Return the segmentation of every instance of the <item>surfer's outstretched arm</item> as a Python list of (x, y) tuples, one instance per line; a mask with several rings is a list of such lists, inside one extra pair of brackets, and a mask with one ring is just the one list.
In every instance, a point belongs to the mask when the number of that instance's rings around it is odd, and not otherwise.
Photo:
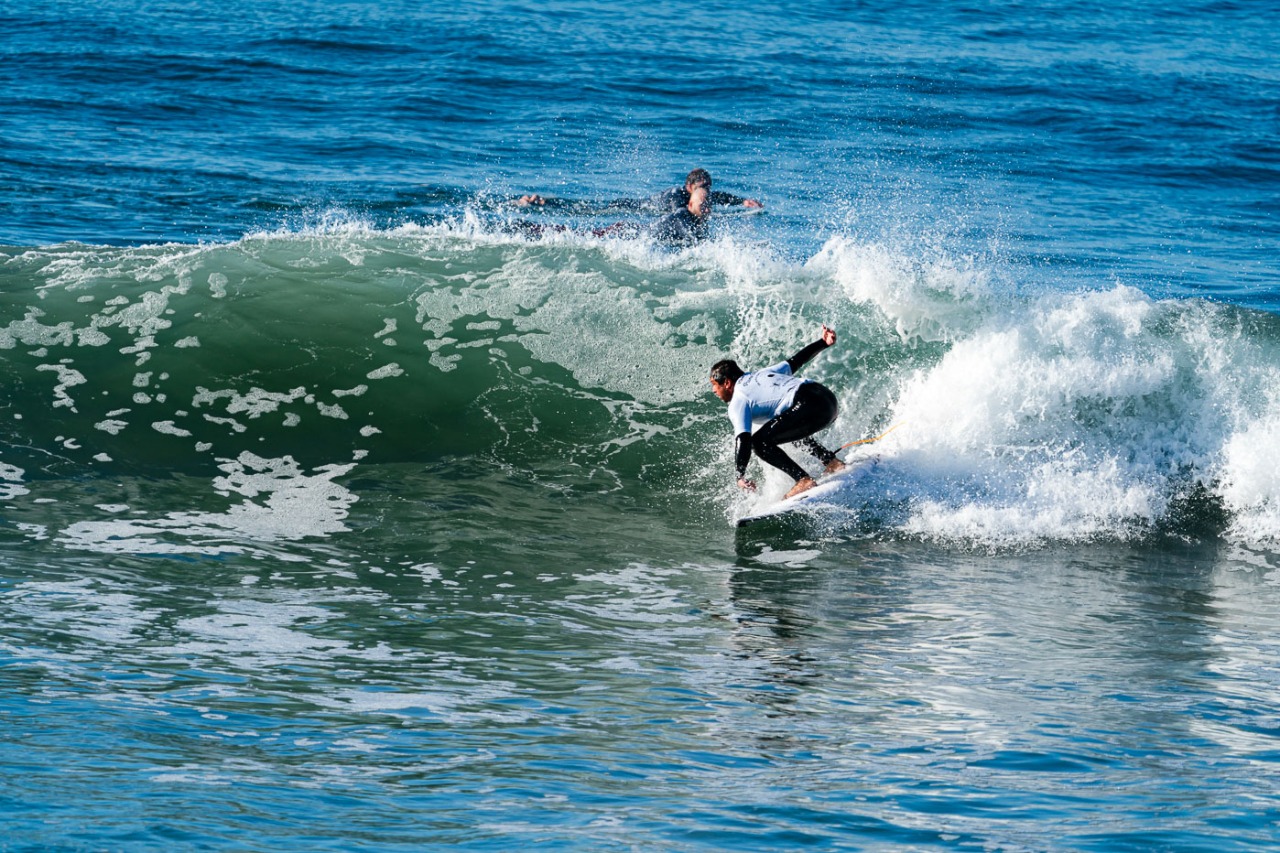
[(711, 202), (716, 205), (731, 206), (742, 206), (750, 209), (763, 208), (763, 204), (759, 200), (752, 198), (747, 198), (721, 191), (714, 191), (709, 194)]
[(803, 348), (786, 361), (793, 374), (797, 372), (817, 354), (835, 343), (836, 339), (836, 332), (824, 324), (821, 327), (821, 338)]

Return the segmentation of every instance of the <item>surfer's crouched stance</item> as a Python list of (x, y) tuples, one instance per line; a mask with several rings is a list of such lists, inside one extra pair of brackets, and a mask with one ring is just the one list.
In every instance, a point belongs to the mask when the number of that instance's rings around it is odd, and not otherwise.
[[(813, 435), (831, 425), (837, 417), (837, 402), (833, 393), (822, 384), (793, 375), (818, 353), (835, 343), (836, 332), (822, 324), (820, 339), (806, 346), (785, 362), (756, 372), (746, 373), (732, 360), (721, 360), (711, 367), (710, 380), (714, 394), (729, 405), (728, 416), (736, 431), (735, 465), (740, 489), (755, 490), (755, 483), (745, 477), (752, 450), (765, 462), (781, 470), (797, 482), (785, 496), (790, 497), (816, 486), (816, 482), (778, 446), (783, 443), (798, 442), (825, 465), (825, 473), (834, 473), (846, 467), (835, 454), (814, 439)], [(756, 423), (764, 424), (752, 434)]]

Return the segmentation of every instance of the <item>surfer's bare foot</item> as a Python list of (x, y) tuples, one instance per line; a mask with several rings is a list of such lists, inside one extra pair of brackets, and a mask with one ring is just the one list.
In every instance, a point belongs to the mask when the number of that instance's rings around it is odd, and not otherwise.
[(786, 494), (783, 498), (789, 498), (802, 493), (816, 486), (816, 481), (810, 477), (804, 477), (795, 483), (795, 484)]
[(838, 459), (833, 459), (827, 463), (824, 470), (826, 474), (833, 474), (843, 470), (848, 466)]

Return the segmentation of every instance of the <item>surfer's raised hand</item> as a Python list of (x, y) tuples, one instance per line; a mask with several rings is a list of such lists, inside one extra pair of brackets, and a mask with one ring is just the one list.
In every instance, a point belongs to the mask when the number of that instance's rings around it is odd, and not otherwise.
[(832, 346), (836, 341), (836, 331), (822, 323), (821, 330), (821, 337), (824, 343), (828, 346)]

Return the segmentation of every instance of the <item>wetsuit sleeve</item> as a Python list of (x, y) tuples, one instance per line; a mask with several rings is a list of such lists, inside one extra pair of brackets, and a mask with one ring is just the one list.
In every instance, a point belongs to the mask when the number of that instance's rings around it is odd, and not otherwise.
[(629, 198), (621, 198), (608, 201), (603, 205), (604, 211), (645, 212), (655, 212), (668, 213), (678, 211), (686, 206), (689, 200), (689, 194), (683, 188), (675, 187), (641, 199)]
[(736, 440), (735, 465), (738, 478), (741, 479), (745, 477), (747, 466), (750, 460), (752, 450), (751, 447), (751, 434), (747, 432), (737, 434)]
[(713, 204), (730, 206), (735, 205), (742, 205), (747, 199), (730, 193), (718, 191), (713, 191), (709, 193), (709, 199)]
[(750, 460), (752, 450), (751, 433), (752, 423), (745, 396), (736, 391), (729, 404), (728, 416), (736, 434), (735, 455), (735, 466), (739, 479), (745, 477), (747, 466)]
[(800, 368), (820, 352), (829, 347), (823, 340), (819, 339), (803, 348), (786, 361), (793, 373), (798, 372)]

